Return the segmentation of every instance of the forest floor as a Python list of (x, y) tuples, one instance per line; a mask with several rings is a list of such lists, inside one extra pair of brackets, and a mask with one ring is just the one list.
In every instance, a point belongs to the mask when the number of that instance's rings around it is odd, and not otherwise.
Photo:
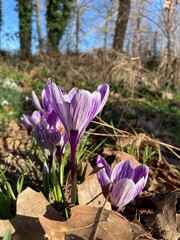
[[(32, 110), (30, 95), (31, 90), (41, 91), (44, 86), (45, 79), (40, 83), (36, 80), (27, 80), (27, 76), (23, 76), (25, 80), (20, 79), (22, 75), (18, 73), (11, 74), (10, 79), (14, 81), (20, 89), (4, 87), (4, 83), (7, 79), (5, 73), (1, 78), (1, 91), (0, 124), (0, 168), (5, 171), (6, 176), (12, 182), (16, 182), (18, 178), (25, 170), (29, 174), (25, 177), (24, 188), (25, 190), (21, 193), (17, 203), (17, 213), (14, 220), (17, 224), (10, 220), (1, 220), (0, 237), (4, 234), (5, 228), (14, 226), (12, 231), (14, 237), (18, 236), (21, 240), (23, 235), (28, 239), (46, 239), (42, 234), (45, 231), (49, 239), (119, 239), (119, 233), (123, 240), (139, 239), (155, 239), (176, 240), (180, 239), (180, 227), (179, 223), (180, 215), (180, 160), (179, 156), (180, 128), (180, 99), (179, 95), (169, 91), (162, 91), (156, 90), (139, 93), (131, 97), (124, 96), (124, 92), (118, 92), (111, 83), (111, 92), (107, 103), (99, 118), (95, 118), (88, 128), (89, 137), (84, 146), (85, 159), (88, 160), (88, 171), (83, 185), (78, 190), (79, 205), (72, 209), (70, 221), (62, 223), (63, 218), (61, 213), (50, 209), (48, 213), (49, 206), (43, 196), (37, 195), (32, 189), (40, 191), (42, 183), (42, 162), (39, 154), (35, 148), (32, 141), (32, 136), (27, 134), (26, 130), (20, 121), (20, 117), (23, 112), (31, 114)], [(114, 211), (103, 209), (102, 212), (98, 212), (101, 208), (93, 209), (98, 203), (88, 197), (88, 191), (96, 193), (97, 182), (94, 188), (89, 189), (89, 186), (96, 182), (95, 178), (87, 175), (95, 168), (95, 162), (98, 154), (100, 154), (107, 160), (109, 164), (117, 163), (125, 158), (132, 160), (134, 167), (141, 163), (147, 164), (150, 169), (148, 181), (143, 193), (135, 200), (127, 205), (119, 214), (113, 215)], [(37, 235), (30, 235), (29, 230), (21, 230), (20, 226), (22, 222), (26, 222), (25, 229), (29, 226), (36, 229)], [(82, 198), (82, 194), (87, 195), (86, 203), (92, 200), (93, 204), (85, 207)], [(29, 211), (34, 211), (33, 216), (26, 210), (27, 198), (31, 206)], [(109, 218), (109, 225), (102, 226), (104, 220)], [(35, 221), (37, 224), (37, 217), (42, 224), (35, 227)], [(92, 219), (88, 220), (85, 213), (92, 215)], [(99, 146), (95, 152), (92, 151), (92, 146)], [(125, 227), (120, 230), (117, 221)], [(50, 219), (59, 220), (58, 223), (48, 220)], [(52, 73), (46, 72), (41, 78)], [(39, 215), (44, 215), (48, 218), (39, 217)], [(110, 225), (113, 221), (115, 226)], [(28, 196), (33, 196), (34, 200)], [(75, 224), (79, 220), (79, 225)], [(83, 85), (81, 80), (80, 87)], [(60, 231), (63, 227), (64, 231)], [(92, 87), (87, 86), (88, 89)], [(33, 205), (36, 206), (34, 210)]]

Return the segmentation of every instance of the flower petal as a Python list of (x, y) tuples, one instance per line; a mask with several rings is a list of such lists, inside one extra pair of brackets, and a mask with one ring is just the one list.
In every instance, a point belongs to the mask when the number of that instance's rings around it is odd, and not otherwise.
[(52, 104), (55, 111), (58, 116), (63, 124), (68, 134), (70, 135), (70, 127), (69, 129), (70, 123), (70, 103), (68, 102), (63, 102), (63, 94), (61, 90), (55, 85), (57, 84), (52, 83), (52, 100)]
[(144, 177), (144, 181), (146, 182), (148, 177), (149, 169), (147, 165), (143, 164), (144, 165), (140, 165), (135, 168), (133, 180), (135, 183), (135, 184), (143, 177)]
[(119, 211), (127, 204), (132, 200), (133, 200), (136, 189), (136, 187), (134, 183), (131, 179), (129, 179), (125, 178), (127, 179), (122, 179), (117, 182), (116, 183), (113, 187), (112, 192), (110, 194), (110, 201), (113, 206), (118, 207), (118, 211)]
[(37, 125), (40, 121), (42, 117), (42, 116), (41, 112), (37, 111), (34, 111), (30, 117), (29, 119), (33, 126)]
[(82, 89), (74, 88), (67, 94), (65, 93), (53, 83), (51, 84), (48, 80), (46, 88), (47, 93), (50, 97), (50, 101), (56, 113), (62, 122), (70, 138), (71, 131), (78, 131), (77, 142), (79, 140), (89, 123), (102, 108), (104, 105), (107, 99), (109, 91), (109, 85), (105, 84), (100, 85), (95, 92), (91, 94), (89, 91)]
[(41, 95), (42, 104), (43, 108), (46, 112), (51, 113), (52, 109), (52, 107), (50, 101), (49, 102), (48, 97), (46, 93), (45, 89), (43, 89)]
[(79, 134), (79, 138), (80, 138), (83, 132), (92, 119), (91, 117), (92, 105), (92, 96), (90, 92), (85, 90), (79, 90), (76, 95), (74, 95), (71, 101), (70, 112), (71, 120), (71, 124), (70, 128), (73, 130), (78, 130)]
[(96, 90), (96, 91), (100, 93), (101, 97), (101, 102), (99, 106), (98, 111), (95, 113), (97, 114), (101, 111), (107, 101), (109, 94), (109, 85), (107, 84), (102, 84), (98, 86)]
[(30, 118), (32, 118), (28, 115), (24, 114), (21, 116), (21, 121), (27, 129), (29, 131), (31, 131), (33, 125), (32, 124)]
[(97, 171), (97, 176), (98, 180), (102, 187), (105, 186), (106, 186), (111, 183), (110, 179), (111, 175), (111, 169), (107, 162), (106, 161), (103, 157), (99, 155), (97, 158), (97, 166), (99, 169), (98, 173)]
[(149, 169), (147, 165), (141, 165), (135, 168), (135, 174), (133, 178), (133, 180), (136, 185), (136, 191), (134, 197), (134, 198), (142, 191), (146, 184), (148, 177)]
[[(54, 155), (56, 150), (56, 146), (53, 141), (57, 141), (58, 136), (60, 138), (61, 136), (59, 134), (61, 133), (57, 133), (59, 135), (55, 138), (54, 132), (50, 132), (46, 129), (45, 129), (43, 125), (38, 124), (38, 125), (35, 126), (34, 132), (36, 140), (39, 145), (44, 152), (47, 158), (50, 156), (48, 155)], [(61, 140), (59, 139), (58, 139), (59, 141)]]
[(70, 92), (68, 94), (64, 94), (64, 101), (66, 101), (71, 102), (73, 97), (76, 95), (79, 90), (79, 89), (75, 87), (73, 88), (72, 88)]
[(101, 111), (105, 104), (107, 100), (109, 93), (109, 85), (107, 84), (102, 84), (100, 85), (99, 85), (95, 92), (92, 93), (92, 104), (90, 116), (92, 119)]
[(135, 184), (136, 186), (136, 190), (134, 194), (134, 199), (137, 195), (141, 194), (140, 193), (143, 189), (145, 185), (144, 177), (142, 178)]
[(43, 108), (42, 108), (38, 98), (34, 91), (32, 91), (32, 102), (35, 108), (40, 111), (44, 113), (44, 112)]
[(120, 162), (119, 162), (114, 168), (112, 172), (111, 179), (112, 182), (116, 182), (120, 180), (121, 179), (126, 178), (130, 179), (133, 178), (134, 174), (134, 170), (133, 170), (131, 161), (129, 160), (124, 160)]

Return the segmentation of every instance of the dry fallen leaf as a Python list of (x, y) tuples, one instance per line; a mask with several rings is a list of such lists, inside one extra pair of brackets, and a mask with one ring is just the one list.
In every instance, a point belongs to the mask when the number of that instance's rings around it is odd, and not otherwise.
[[(72, 207), (71, 212), (71, 218), (65, 222), (61, 222), (50, 220), (42, 216), (39, 218), (42, 225), (49, 238), (52, 240), (77, 239), (81, 239), (86, 240), (93, 239), (94, 235), (98, 222), (100, 216), (101, 208), (95, 208), (88, 206), (79, 206)], [(118, 240), (119, 239), (127, 240), (131, 240), (135, 239), (133, 231), (131, 228), (130, 222), (117, 212), (109, 210), (104, 209), (101, 215), (101, 219), (98, 228), (96, 236), (94, 239)]]
[(137, 167), (139, 164), (140, 166), (140, 164), (134, 156), (124, 152), (118, 151), (120, 152), (117, 152), (115, 159), (115, 160), (111, 166), (113, 169), (115, 166), (115, 165), (123, 160), (130, 160), (132, 162), (132, 166), (135, 167)]
[[(82, 162), (79, 164), (80, 168), (81, 169), (77, 171), (79, 171), (79, 175), (82, 176), (84, 174), (85, 176), (83, 177), (86, 178), (89, 174), (90, 176), (90, 174), (93, 170), (93, 169), (90, 163), (89, 162), (89, 161), (85, 162)], [(85, 172), (85, 174), (83, 173)]]
[(176, 213), (176, 207), (177, 201), (180, 202), (180, 189), (179, 189), (170, 193), (162, 200), (158, 206), (158, 208), (151, 220), (151, 224), (154, 232), (164, 239), (167, 240), (176, 240), (180, 238), (180, 215)]
[(10, 228), (13, 235), (12, 234), (12, 239), (19, 240), (38, 240), (45, 239), (44, 236), (44, 232), (40, 224), (38, 219), (39, 215), (42, 215), (47, 214), (45, 215), (52, 219), (61, 220), (59, 214), (54, 208), (50, 206), (48, 201), (45, 198), (42, 193), (35, 192), (35, 191), (30, 188), (28, 188), (22, 192), (19, 196), (17, 202), (17, 212), (15, 217), (9, 220), (0, 220), (0, 240), (3, 235), (4, 235), (5, 231), (8, 227)]
[(103, 155), (108, 156), (114, 156), (115, 158), (114, 162), (112, 163), (111, 167), (114, 168), (114, 166), (118, 163), (123, 160), (130, 160), (132, 163), (133, 167), (136, 167), (141, 164), (137, 161), (137, 160), (134, 155), (131, 155), (125, 152), (121, 151), (116, 151), (112, 149), (114, 148), (109, 147), (105, 147), (103, 151)]
[[(86, 205), (94, 207), (102, 207), (105, 201), (105, 197), (103, 195), (101, 187), (97, 179), (97, 175), (96, 174), (92, 174), (87, 177), (83, 183), (78, 185), (78, 197), (79, 205)], [(105, 207), (105, 208), (110, 210), (111, 208), (111, 206), (109, 202), (106, 202)]]

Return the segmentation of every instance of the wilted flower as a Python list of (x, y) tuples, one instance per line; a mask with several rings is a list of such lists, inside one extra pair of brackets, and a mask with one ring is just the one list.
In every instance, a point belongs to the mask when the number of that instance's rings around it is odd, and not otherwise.
[(102, 188), (106, 188), (108, 189), (109, 199), (110, 203), (120, 211), (122, 208), (132, 200), (141, 192), (145, 185), (147, 181), (149, 169), (148, 166), (143, 164), (138, 166), (135, 168), (132, 167), (132, 164), (130, 160), (124, 160), (119, 163), (115, 166), (113, 170), (112, 171), (110, 167), (106, 161), (102, 156), (98, 156), (97, 161), (97, 166), (99, 170), (97, 174), (98, 180), (102, 187)]

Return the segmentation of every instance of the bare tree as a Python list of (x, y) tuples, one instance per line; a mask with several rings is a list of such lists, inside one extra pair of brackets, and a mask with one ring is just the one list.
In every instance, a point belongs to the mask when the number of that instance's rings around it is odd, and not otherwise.
[(1, 49), (1, 39), (2, 25), (2, 0), (0, 0), (0, 51)]
[(42, 54), (43, 52), (43, 41), (41, 29), (40, 16), (40, 11), (41, 11), (40, 9), (39, 0), (35, 0), (35, 6), (36, 16), (37, 32), (38, 36), (39, 48), (39, 53)]
[(113, 48), (114, 50), (122, 52), (123, 50), (124, 41), (129, 17), (131, 5), (131, 0), (119, 0), (118, 14), (116, 24), (114, 38), (113, 44)]
[(77, 54), (79, 51), (79, 38), (80, 24), (80, 17), (79, 4), (79, 0), (76, 0), (75, 3), (75, 14), (76, 28), (76, 36), (75, 47)]

